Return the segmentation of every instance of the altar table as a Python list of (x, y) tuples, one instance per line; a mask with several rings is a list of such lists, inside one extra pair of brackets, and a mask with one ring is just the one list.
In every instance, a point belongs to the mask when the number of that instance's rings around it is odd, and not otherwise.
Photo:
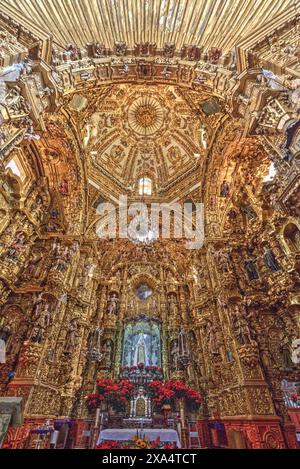
[[(133, 428), (129, 428), (127, 429), (108, 429), (101, 431), (97, 443), (97, 445), (101, 444), (104, 441), (130, 441), (133, 437), (137, 435), (137, 432), (141, 432), (140, 428), (135, 429)], [(159, 436), (161, 442), (168, 442), (175, 443), (179, 449), (181, 445), (178, 434), (175, 430), (169, 429), (143, 429), (142, 433), (152, 442), (156, 441)]]

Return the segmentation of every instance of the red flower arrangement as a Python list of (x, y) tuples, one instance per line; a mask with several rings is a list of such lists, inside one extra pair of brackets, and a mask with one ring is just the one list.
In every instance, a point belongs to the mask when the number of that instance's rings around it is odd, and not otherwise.
[(154, 404), (159, 408), (160, 408), (164, 405), (173, 405), (174, 403), (175, 394), (173, 390), (169, 389), (160, 381), (156, 380), (151, 382), (147, 385), (147, 390)]
[(125, 449), (175, 449), (177, 446), (172, 443), (162, 443), (159, 436), (155, 441), (151, 442), (148, 438), (134, 438), (132, 441), (124, 442), (112, 440), (113, 441), (105, 441), (96, 447), (97, 450), (102, 450)]
[(298, 395), (294, 393), (290, 395), (290, 397), (293, 401), (297, 401), (298, 399)]
[(112, 406), (113, 409), (120, 412), (124, 412), (126, 405), (126, 401), (130, 400), (134, 393), (134, 385), (127, 380), (123, 380), (116, 382), (110, 379), (102, 379), (97, 381), (97, 393), (86, 396), (87, 406), (90, 411), (100, 406), (100, 404), (104, 402)]
[(176, 447), (177, 446), (172, 443), (165, 443), (164, 448), (164, 449), (168, 450), (172, 450), (176, 448)]
[(193, 389), (188, 387), (182, 382), (178, 380), (169, 380), (164, 384), (159, 381), (153, 381), (148, 384), (147, 388), (148, 392), (154, 403), (157, 407), (161, 408), (165, 405), (174, 405), (176, 400), (182, 399), (186, 402), (187, 406), (190, 411), (196, 411), (199, 409), (201, 402), (201, 397), (199, 393)]
[[(174, 406), (177, 400), (184, 400), (187, 406), (188, 410), (193, 412), (199, 409), (201, 402), (201, 396), (197, 391), (185, 385), (182, 381), (176, 380), (169, 380), (164, 383), (158, 380), (154, 380), (146, 385), (147, 392), (156, 407), (160, 409), (166, 405)], [(97, 381), (97, 393), (86, 395), (87, 406), (90, 411), (100, 407), (102, 403), (109, 404), (116, 412), (124, 412), (126, 408), (126, 403), (136, 394), (135, 385), (128, 380), (115, 381), (110, 379), (102, 379)]]
[(86, 402), (88, 409), (90, 412), (94, 409), (100, 407), (101, 403), (105, 401), (105, 399), (103, 395), (97, 394), (88, 394), (86, 397)]
[(127, 367), (129, 366), (121, 368), (121, 375), (123, 379), (128, 379), (136, 383), (143, 384), (150, 381), (155, 380), (163, 380), (163, 372), (162, 368), (157, 366), (151, 365), (145, 365), (144, 363), (140, 363), (136, 366)]
[(95, 448), (98, 450), (104, 450), (121, 449), (125, 449), (125, 447), (121, 442), (115, 441), (107, 441), (103, 442)]

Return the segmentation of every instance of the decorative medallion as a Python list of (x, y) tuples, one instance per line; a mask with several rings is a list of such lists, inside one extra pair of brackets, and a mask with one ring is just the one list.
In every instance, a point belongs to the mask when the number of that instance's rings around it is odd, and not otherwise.
[(140, 300), (146, 300), (152, 295), (153, 291), (152, 289), (149, 285), (145, 284), (141, 284), (136, 288), (135, 292), (137, 296)]
[(129, 106), (128, 111), (128, 122), (131, 129), (132, 130), (140, 135), (145, 136), (149, 136), (154, 134), (159, 131), (162, 127), (164, 122), (164, 110), (160, 103), (155, 99), (148, 95), (146, 95), (138, 98)]

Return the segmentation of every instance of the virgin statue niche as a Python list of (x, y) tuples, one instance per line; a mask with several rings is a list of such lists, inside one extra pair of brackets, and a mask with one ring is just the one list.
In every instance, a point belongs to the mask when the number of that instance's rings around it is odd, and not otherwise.
[(160, 326), (153, 322), (149, 321), (136, 321), (138, 322), (133, 322), (127, 325), (124, 332), (123, 353), (123, 366), (136, 366), (140, 363), (142, 363), (146, 366), (161, 366), (161, 355), (160, 332)]

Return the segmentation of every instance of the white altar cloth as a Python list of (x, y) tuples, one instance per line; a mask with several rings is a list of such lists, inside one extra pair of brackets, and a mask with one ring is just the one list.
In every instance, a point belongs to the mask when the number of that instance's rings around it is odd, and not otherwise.
[[(122, 441), (129, 441), (141, 431), (141, 429), (127, 428), (129, 429), (108, 429), (101, 431), (97, 443), (98, 445), (105, 441), (109, 440)], [(179, 439), (178, 434), (175, 430), (169, 429), (143, 429), (143, 433), (150, 441), (155, 442), (159, 436), (161, 442), (171, 442), (176, 444), (178, 448), (181, 448), (181, 444)]]

